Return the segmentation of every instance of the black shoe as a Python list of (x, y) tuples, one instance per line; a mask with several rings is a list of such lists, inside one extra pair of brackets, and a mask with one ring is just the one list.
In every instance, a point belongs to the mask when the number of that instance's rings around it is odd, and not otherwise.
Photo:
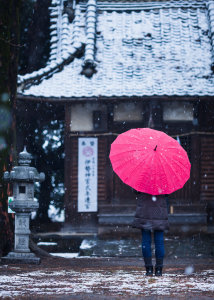
[(155, 276), (162, 276), (162, 267), (155, 267)]
[(151, 266), (147, 267), (146, 268), (146, 276), (153, 276), (153, 267)]

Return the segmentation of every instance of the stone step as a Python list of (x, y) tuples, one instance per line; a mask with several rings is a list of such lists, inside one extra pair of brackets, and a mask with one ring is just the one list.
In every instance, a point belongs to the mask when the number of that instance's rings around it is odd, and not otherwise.
[[(184, 212), (180, 213), (177, 213), (169, 214), (169, 223), (172, 224), (207, 224), (207, 213), (199, 213), (195, 212), (189, 213)], [(108, 213), (98, 214), (98, 221), (100, 225), (131, 225), (134, 217), (135, 212), (132, 213)]]

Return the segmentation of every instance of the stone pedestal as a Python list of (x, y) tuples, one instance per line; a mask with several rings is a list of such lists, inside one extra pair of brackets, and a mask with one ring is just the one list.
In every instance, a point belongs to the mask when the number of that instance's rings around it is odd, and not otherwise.
[[(29, 227), (30, 213), (22, 213), (20, 212), (15, 214), (15, 238), (14, 251), (11, 252), (6, 256), (2, 258), (2, 262), (7, 263), (26, 263), (39, 264), (40, 262), (40, 258), (36, 257), (34, 253), (30, 252), (29, 245), (29, 238), (30, 232)], [(34, 207), (36, 203), (38, 205), (36, 202), (34, 205)]]
[(15, 244), (14, 248), (15, 252), (30, 252), (29, 245), (29, 233), (30, 235), (29, 224), (30, 214), (28, 213), (17, 213), (15, 216)]
[(1, 261), (6, 264), (22, 263), (27, 264), (39, 264), (40, 262), (40, 258), (36, 257), (34, 253), (31, 252), (27, 253), (22, 252), (18, 252), (12, 251), (14, 252), (10, 252), (7, 256), (1, 258)]

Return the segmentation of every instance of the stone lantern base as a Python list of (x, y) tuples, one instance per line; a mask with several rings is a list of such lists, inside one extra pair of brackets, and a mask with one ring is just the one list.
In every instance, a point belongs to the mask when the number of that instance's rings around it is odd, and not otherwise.
[(40, 258), (36, 257), (34, 253), (28, 252), (30, 253), (15, 252), (11, 252), (6, 256), (1, 258), (1, 261), (4, 263), (11, 264), (15, 263), (32, 264), (39, 264), (40, 262)]
[(36, 210), (38, 206), (38, 203), (34, 201), (32, 202), (28, 201), (28, 203), (30, 207), (24, 208), (22, 202), (20, 201), (14, 201), (11, 205), (16, 212), (15, 217), (15, 237), (14, 250), (10, 252), (7, 256), (3, 257), (2, 258), (2, 262), (9, 264), (10, 263), (22, 263), (27, 264), (25, 263), (34, 264), (39, 264), (40, 262), (40, 258), (36, 257), (35, 254), (30, 251), (29, 246), (29, 237), (30, 233), (29, 226), (30, 217), (30, 213), (33, 209)]

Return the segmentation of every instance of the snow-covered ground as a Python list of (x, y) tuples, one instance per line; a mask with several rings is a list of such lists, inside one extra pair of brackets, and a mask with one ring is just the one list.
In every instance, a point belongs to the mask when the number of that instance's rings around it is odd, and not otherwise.
[(54, 256), (66, 258), (74, 258), (78, 257), (79, 253), (49, 253), (53, 256)]
[(70, 295), (78, 293), (89, 293), (118, 295), (140, 295), (144, 296), (151, 295), (168, 295), (173, 296), (182, 294), (183, 295), (190, 293), (194, 294), (214, 295), (214, 271), (208, 269), (197, 273), (189, 272), (191, 274), (175, 274), (172, 268), (167, 270), (163, 277), (145, 277), (145, 272), (137, 269), (123, 270), (111, 270), (102, 268), (98, 271), (91, 268), (81, 269), (81, 271), (72, 269), (68, 270), (33, 270), (30, 272), (23, 273), (20, 267), (12, 267), (18, 272), (12, 276), (9, 271), (7, 276), (7, 266), (4, 265), (0, 267), (0, 273), (5, 274), (0, 276), (0, 298), (3, 299), (9, 297), (13, 298), (27, 295), (30, 296)]

